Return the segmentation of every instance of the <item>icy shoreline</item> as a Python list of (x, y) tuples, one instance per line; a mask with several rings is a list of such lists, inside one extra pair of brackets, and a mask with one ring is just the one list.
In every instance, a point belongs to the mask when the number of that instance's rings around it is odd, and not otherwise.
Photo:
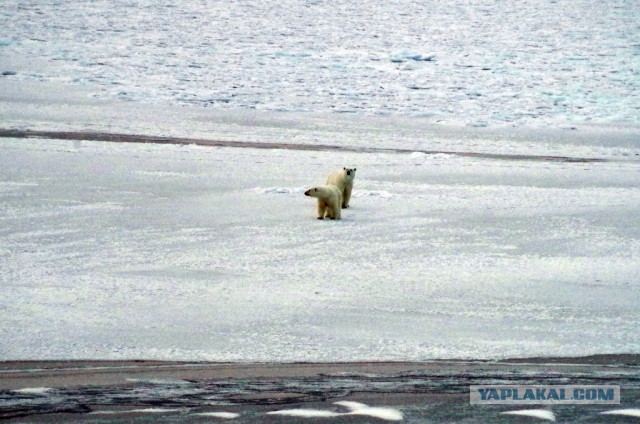
[(440, 422), (447, 420), (484, 423), (493, 422), (514, 406), (469, 406), (469, 386), (482, 384), (543, 385), (574, 384), (620, 385), (623, 394), (620, 405), (554, 405), (545, 411), (569, 422), (591, 422), (603, 413), (614, 414), (619, 410), (638, 413), (637, 355), (602, 355), (582, 358), (529, 358), (526, 362), (458, 361), (347, 363), (202, 363), (135, 361), (0, 362), (0, 418), (28, 417), (47, 421), (82, 420), (88, 422), (99, 422), (107, 415), (112, 422), (152, 422), (160, 418), (173, 422), (192, 422), (200, 417), (235, 418), (235, 422), (248, 423), (282, 422), (285, 418), (276, 419), (273, 414), (292, 414), (291, 422), (313, 417), (336, 418), (345, 413), (337, 405), (371, 407), (362, 419), (352, 418), (355, 422), (369, 422), (367, 413), (382, 420), (399, 420), (411, 423)]

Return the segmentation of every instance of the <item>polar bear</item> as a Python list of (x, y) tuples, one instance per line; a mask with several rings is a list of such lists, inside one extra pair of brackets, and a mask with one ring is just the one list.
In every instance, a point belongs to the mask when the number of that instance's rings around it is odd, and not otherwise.
[(348, 208), (353, 186), (353, 181), (355, 177), (356, 168), (348, 168), (344, 167), (343, 170), (330, 174), (327, 179), (326, 184), (336, 185), (340, 190), (343, 196), (342, 203), (342, 209)]
[(320, 185), (309, 189), (304, 194), (308, 196), (317, 198), (317, 219), (323, 219), (328, 216), (331, 219), (341, 219), (341, 214), (342, 194), (339, 188), (334, 185)]

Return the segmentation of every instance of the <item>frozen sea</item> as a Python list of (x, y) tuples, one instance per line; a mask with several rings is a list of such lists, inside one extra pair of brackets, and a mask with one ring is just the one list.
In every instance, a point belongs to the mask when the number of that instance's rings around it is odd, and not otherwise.
[(640, 10), (637, 0), (576, 1), (538, 0), (499, 1), (349, 0), (253, 0), (233, 1), (201, 0), (185, 2), (146, 0), (71, 1), (67, 0), (28, 1), (6, 0), (0, 13), (0, 72), (13, 81), (51, 81), (86, 86), (94, 97), (152, 103), (165, 103), (229, 109), (415, 116), (436, 123), (476, 126), (520, 126), (639, 125), (640, 119)]
[[(635, 1), (454, 1), (386, 2), (264, 1), (9, 1), (0, 14), (0, 130), (112, 133), (290, 145), (289, 149), (115, 143), (47, 138), (0, 138), (0, 359), (118, 359), (129, 358), (230, 361), (343, 361), (572, 355), (640, 351), (640, 89), (640, 9)], [(341, 166), (358, 167), (352, 203), (340, 222), (316, 221), (314, 202), (302, 193)]]

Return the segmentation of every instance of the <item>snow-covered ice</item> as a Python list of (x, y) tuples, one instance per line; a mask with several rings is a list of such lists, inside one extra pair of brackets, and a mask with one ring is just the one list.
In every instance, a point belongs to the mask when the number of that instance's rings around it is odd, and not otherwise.
[(631, 417), (640, 418), (640, 409), (636, 408), (628, 408), (626, 409), (621, 409), (605, 411), (601, 412), (602, 415), (611, 415), (626, 416)]
[(211, 108), (417, 116), (436, 122), (455, 123), (475, 127), (496, 126), (581, 126), (585, 124), (639, 125), (640, 13), (636, 0), (572, 1), (529, 0), (506, 3), (498, 1), (373, 0), (293, 1), (246, 0), (241, 2), (204, 1), (179, 3), (153, 0), (110, 0), (95, 2), (5, 0), (0, 17), (0, 80), (57, 82), (85, 86), (94, 97), (139, 102), (187, 104)]
[(18, 393), (24, 394), (41, 395), (45, 395), (52, 390), (51, 388), (41, 387), (34, 387), (32, 388), (26, 388), (13, 390), (13, 392)]
[[(260, 361), (459, 358), (581, 354), (637, 351), (638, 307), (640, 264), (640, 165), (636, 160), (583, 163), (500, 160), (465, 157), (426, 156), (417, 162), (413, 155), (195, 147), (45, 140), (3, 139), (1, 160), (1, 215), (0, 356), (4, 359), (69, 358), (143, 358)], [(302, 195), (300, 187), (321, 183), (328, 172), (345, 164), (358, 164), (353, 203), (340, 222), (316, 221), (313, 201)]]
[[(109, 359), (132, 358), (233, 361), (307, 361), (408, 360), (639, 352), (640, 245), (639, 8), (630, 0), (560, 2), (543, 0), (513, 2), (423, 1), (324, 1), (162, 2), (146, 0), (86, 2), (52, 1), (6, 1), (0, 14), (0, 130), (100, 132), (302, 146), (309, 150), (102, 143), (82, 140), (0, 138), (0, 359)], [(358, 166), (351, 207), (339, 222), (318, 222), (314, 216), (314, 201), (302, 195), (306, 188), (324, 182), (327, 174), (344, 166)]]
[(542, 420), (550, 421), (555, 422), (556, 420), (555, 414), (550, 410), (538, 409), (533, 409), (531, 410), (523, 410), (509, 411), (503, 412), (500, 414), (507, 415), (520, 416), (536, 418)]
[(277, 415), (294, 417), (303, 418), (334, 418), (340, 416), (344, 414), (328, 410), (324, 410), (308, 409), (299, 408), (297, 409), (291, 409), (271, 411), (266, 414), (271, 415)]
[(361, 415), (373, 417), (383, 420), (392, 421), (400, 421), (403, 419), (403, 415), (399, 410), (386, 407), (372, 407), (362, 403), (351, 401), (339, 401), (334, 403), (347, 410), (346, 415)]
[(303, 418), (333, 418), (343, 416), (355, 415), (373, 417), (381, 420), (390, 421), (399, 421), (403, 419), (403, 414), (396, 409), (384, 407), (372, 407), (358, 402), (348, 401), (333, 402), (347, 411), (345, 412), (337, 412), (329, 410), (305, 409), (300, 408), (296, 409), (287, 409), (268, 412), (269, 415), (279, 415)]

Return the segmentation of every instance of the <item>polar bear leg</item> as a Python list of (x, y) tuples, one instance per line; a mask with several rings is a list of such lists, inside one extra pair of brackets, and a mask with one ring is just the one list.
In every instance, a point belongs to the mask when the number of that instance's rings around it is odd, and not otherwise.
[(324, 219), (326, 213), (327, 207), (328, 206), (326, 201), (322, 199), (318, 199), (317, 204), (317, 219)]
[(341, 206), (339, 202), (338, 204), (333, 207), (332, 210), (332, 218), (330, 219), (341, 219)]
[(345, 209), (349, 207), (349, 203), (352, 191), (352, 185), (348, 184), (347, 184), (344, 189), (343, 196), (342, 208)]
[(343, 197), (342, 193), (340, 189), (336, 187), (335, 191), (337, 195), (336, 199), (333, 200), (336, 201), (328, 205), (331, 209), (331, 219), (341, 219), (341, 209), (343, 202)]
[(327, 207), (326, 216), (333, 220), (337, 219), (341, 219), (341, 199), (340, 199), (334, 203), (327, 203)]

